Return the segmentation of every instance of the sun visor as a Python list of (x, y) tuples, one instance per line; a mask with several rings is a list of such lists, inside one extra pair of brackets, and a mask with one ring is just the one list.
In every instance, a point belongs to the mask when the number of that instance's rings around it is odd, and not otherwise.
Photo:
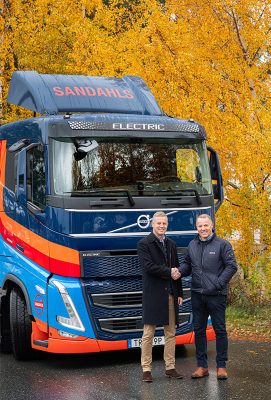
[(121, 78), (96, 77), (75, 75), (39, 74), (34, 71), (15, 71), (12, 76), (7, 101), (8, 103), (17, 105), (41, 114), (55, 114), (67, 112), (91, 112), (114, 113), (136, 114), (151, 115), (164, 115), (157, 103), (153, 95), (145, 83), (141, 78), (134, 76), (126, 76)]

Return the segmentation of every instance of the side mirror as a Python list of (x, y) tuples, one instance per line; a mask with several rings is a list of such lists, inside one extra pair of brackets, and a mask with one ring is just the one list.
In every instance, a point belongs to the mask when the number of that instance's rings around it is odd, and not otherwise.
[(93, 140), (76, 138), (75, 137), (74, 142), (76, 148), (76, 152), (74, 153), (74, 157), (76, 161), (80, 161), (81, 160), (91, 151), (95, 149), (99, 146), (96, 140)]
[(222, 177), (218, 155), (214, 149), (210, 147), (206, 147), (209, 153), (209, 163), (210, 171), (212, 182), (214, 199), (217, 200), (215, 204), (215, 211), (217, 211), (220, 206), (221, 205), (224, 198), (223, 182)]
[[(26, 206), (31, 190), (31, 189), (27, 183), (27, 153), (31, 148), (38, 147), (42, 147), (41, 143), (34, 143), (30, 144), (26, 147), (26, 143), (24, 140), (18, 142), (14, 144), (14, 147), (12, 151), (18, 151), (16, 155), (15, 154), (17, 167), (16, 179), (15, 196), (17, 201), (22, 204)], [(24, 147), (20, 147), (23, 143)]]
[(15, 194), (16, 200), (20, 203), (25, 205), (26, 203), (26, 152), (24, 147), (17, 155), (17, 170), (16, 183)]
[(214, 199), (219, 199), (219, 194), (218, 185), (216, 184), (212, 184)]

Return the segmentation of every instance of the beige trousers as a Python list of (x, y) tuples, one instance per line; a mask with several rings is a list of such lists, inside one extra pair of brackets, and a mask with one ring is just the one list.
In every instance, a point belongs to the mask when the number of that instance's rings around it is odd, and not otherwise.
[[(165, 342), (164, 349), (164, 358), (166, 370), (173, 369), (175, 368), (175, 347), (176, 341), (175, 337), (176, 329), (175, 313), (174, 304), (174, 299), (172, 295), (169, 295), (169, 325), (164, 325)], [(151, 371), (152, 363), (152, 345), (153, 339), (155, 332), (156, 325), (151, 325), (145, 324), (144, 326), (142, 339), (141, 352), (141, 365), (144, 373), (146, 371)]]

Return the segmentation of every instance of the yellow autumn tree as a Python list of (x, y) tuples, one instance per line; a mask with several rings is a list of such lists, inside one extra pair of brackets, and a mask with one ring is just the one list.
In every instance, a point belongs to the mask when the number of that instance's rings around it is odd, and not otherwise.
[(234, 235), (239, 239), (234, 242), (239, 261), (250, 281), (255, 283), (255, 295), (270, 290), (270, 245), (271, 229), (270, 206), (270, 157), (271, 153), (270, 122), (270, 6), (268, 1), (251, 2), (221, 1), (182, 1), (169, 1), (162, 5), (155, 3), (147, 4), (140, 24), (135, 25), (137, 41), (132, 40), (133, 30), (129, 32), (131, 36), (126, 42), (132, 44), (132, 49), (127, 53), (132, 54), (133, 69), (147, 80), (166, 112), (181, 117), (193, 117), (204, 124), (209, 135), (209, 143), (219, 150), (226, 187), (226, 202), (218, 214), (219, 232), (228, 236)]
[[(271, 11), (269, 0), (244, 1), (230, 0), (172, 0), (156, 1), (152, 0), (116, 1), (86, 0), (27, 0), (4, 0), (1, 17), (3, 35), (1, 58), (3, 89), (3, 96), (5, 100), (11, 73), (16, 69), (29, 69), (44, 73), (64, 73), (93, 75), (120, 76), (128, 73), (143, 77), (166, 113), (181, 118), (194, 118), (206, 127), (209, 144), (219, 152), (224, 179), (226, 200), (218, 213), (218, 232), (225, 236), (239, 239), (233, 241), (239, 262), (243, 269), (248, 282), (253, 284), (255, 294), (270, 296), (271, 284), (271, 228), (270, 205), (271, 166), (270, 59), (270, 29)], [(25, 112), (4, 104), (3, 112), (5, 121), (25, 116)]]

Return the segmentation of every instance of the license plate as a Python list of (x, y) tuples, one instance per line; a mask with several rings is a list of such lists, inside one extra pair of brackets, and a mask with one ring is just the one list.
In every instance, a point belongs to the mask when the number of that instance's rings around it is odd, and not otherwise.
[[(140, 338), (136, 339), (129, 339), (128, 342), (128, 348), (140, 348), (142, 343), (142, 339)], [(165, 340), (164, 336), (159, 336), (161, 337), (154, 337), (153, 340), (153, 346), (165, 345)]]

